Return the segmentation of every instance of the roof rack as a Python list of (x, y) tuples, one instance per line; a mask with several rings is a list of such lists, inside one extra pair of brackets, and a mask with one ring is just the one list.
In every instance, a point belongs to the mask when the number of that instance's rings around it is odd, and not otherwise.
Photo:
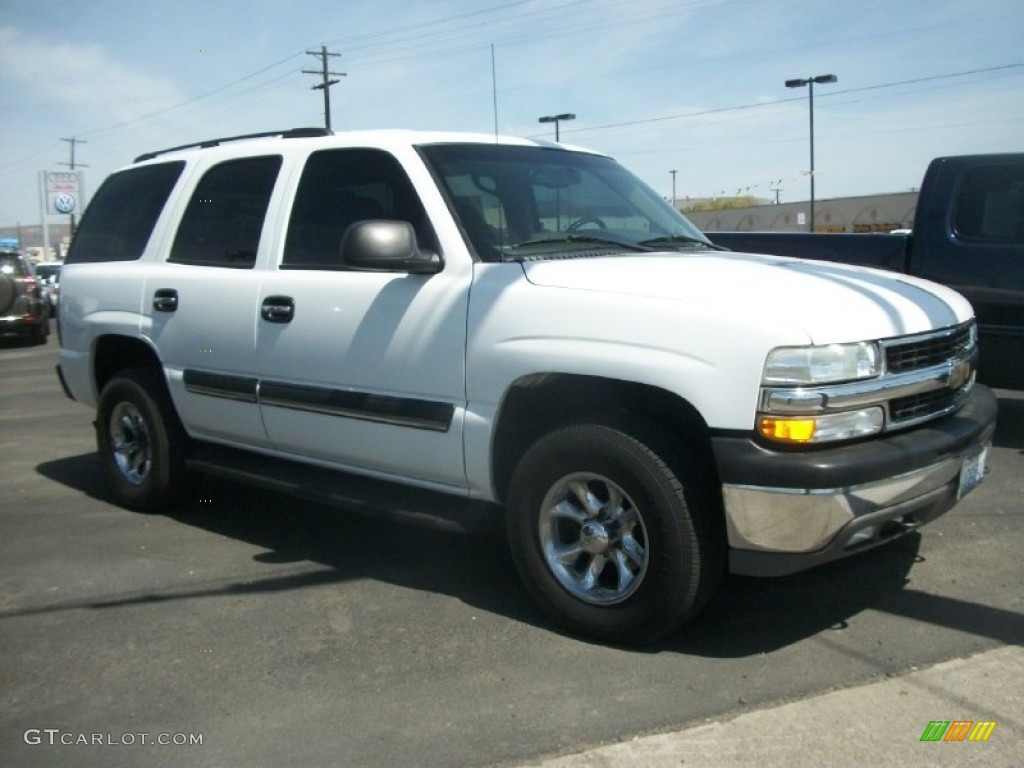
[(145, 153), (135, 158), (135, 163), (151, 159), (163, 154), (190, 148), (207, 148), (217, 146), (225, 142), (278, 136), (282, 138), (304, 138), (330, 136), (334, 133), (324, 128), (310, 127), (297, 128), (248, 134), (212, 139), (173, 147)]

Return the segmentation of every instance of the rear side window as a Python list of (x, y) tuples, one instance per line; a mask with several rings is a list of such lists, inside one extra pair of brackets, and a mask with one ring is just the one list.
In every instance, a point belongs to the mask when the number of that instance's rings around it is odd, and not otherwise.
[(32, 273), (27, 263), (18, 253), (10, 252), (0, 252), (0, 274), (12, 277), (31, 277)]
[(1014, 165), (985, 165), (967, 171), (962, 178), (958, 192), (954, 217), (954, 228), (959, 238), (979, 242), (1024, 244), (1024, 166)]
[(250, 268), (254, 266), (269, 202), (282, 161), (280, 156), (263, 156), (224, 162), (208, 170), (196, 187), (183, 216), (168, 260), (179, 263), (236, 268)]
[(181, 161), (139, 167), (113, 174), (102, 184), (85, 212), (68, 252), (66, 263), (124, 261), (137, 260), (144, 251), (156, 222), (184, 166)]

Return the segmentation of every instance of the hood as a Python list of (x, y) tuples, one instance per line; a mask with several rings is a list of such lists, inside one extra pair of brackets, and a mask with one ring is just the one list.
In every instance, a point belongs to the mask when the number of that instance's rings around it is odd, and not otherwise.
[(970, 305), (960, 294), (937, 284), (895, 273), (860, 267), (766, 255), (727, 252), (690, 255), (673, 253), (615, 257), (523, 262), (527, 280), (537, 286), (602, 292), (713, 307), (717, 311), (735, 312), (757, 324), (777, 322), (805, 330), (813, 344), (823, 344), (884, 338), (933, 330), (963, 322), (974, 316)]

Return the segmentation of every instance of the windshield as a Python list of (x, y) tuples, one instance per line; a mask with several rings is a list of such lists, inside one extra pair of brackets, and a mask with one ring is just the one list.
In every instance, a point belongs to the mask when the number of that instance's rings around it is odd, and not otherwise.
[(560, 257), (608, 255), (632, 252), (714, 248), (698, 229), (655, 192), (610, 158), (562, 148), (479, 144), (446, 144), (421, 147), (421, 153), (445, 191), (450, 206), (477, 255), (484, 261), (519, 260)]

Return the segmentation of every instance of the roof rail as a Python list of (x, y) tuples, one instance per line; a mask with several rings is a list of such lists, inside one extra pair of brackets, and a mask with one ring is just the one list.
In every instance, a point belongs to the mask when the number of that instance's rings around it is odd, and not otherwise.
[(283, 138), (303, 138), (327, 136), (333, 135), (333, 132), (324, 128), (310, 127), (297, 128), (239, 135), (201, 141), (145, 153), (135, 158), (135, 163), (151, 159), (163, 154), (190, 148), (207, 148), (217, 146), (225, 142), (279, 136)]

